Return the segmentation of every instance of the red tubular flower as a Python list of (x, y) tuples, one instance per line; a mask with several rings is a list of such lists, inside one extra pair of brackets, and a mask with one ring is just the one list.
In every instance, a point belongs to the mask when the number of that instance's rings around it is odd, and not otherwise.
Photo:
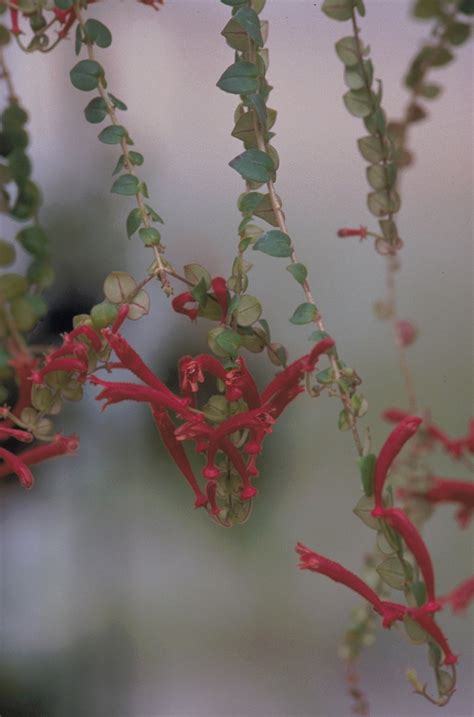
[(261, 400), (263, 404), (270, 399), (274, 394), (280, 391), (290, 389), (302, 379), (305, 373), (313, 372), (318, 360), (321, 355), (329, 351), (335, 344), (334, 340), (328, 337), (320, 341), (314, 346), (309, 354), (307, 354), (294, 362), (276, 376), (267, 386), (261, 394)]
[(228, 306), (228, 294), (226, 282), (224, 278), (220, 277), (216, 277), (211, 281), (211, 285), (213, 292), (214, 296), (221, 309), (221, 321), (224, 322), (227, 316)]
[(429, 489), (425, 492), (421, 492), (409, 490), (402, 490), (398, 493), (403, 497), (422, 499), (432, 503), (442, 503), (451, 502), (460, 504), (460, 509), (457, 515), (458, 520), (462, 528), (467, 527), (474, 510), (474, 483), (469, 482), (432, 477)]
[(361, 226), (359, 229), (351, 228), (342, 228), (338, 230), (337, 235), (338, 237), (343, 238), (355, 236), (359, 236), (361, 241), (367, 237), (367, 227)]
[(458, 657), (453, 654), (446, 638), (442, 631), (431, 615), (416, 610), (412, 611), (412, 616), (418, 623), (433, 639), (440, 647), (444, 654), (444, 665), (455, 665), (458, 661)]
[(33, 440), (33, 436), (30, 432), (23, 430), (10, 428), (0, 425), (0, 441), (7, 440), (10, 438), (13, 438), (21, 442), (29, 443)]
[(209, 501), (210, 509), (210, 513), (213, 515), (218, 515), (220, 512), (219, 508), (217, 504), (216, 499), (217, 485), (215, 481), (209, 481), (206, 486), (206, 493)]
[(423, 576), (429, 603), (433, 604), (429, 608), (433, 610), (436, 603), (433, 566), (428, 550), (419, 532), (403, 511), (396, 508), (382, 509), (381, 518), (397, 532), (403, 539), (415, 558)]
[(26, 465), (20, 458), (4, 448), (0, 448), (0, 456), (3, 460), (3, 465), (0, 466), (0, 478), (13, 473), (17, 475), (22, 486), (26, 489), (31, 489), (34, 482), (33, 475)]
[[(452, 439), (437, 425), (433, 423), (425, 423), (424, 428), (428, 436), (442, 445), (445, 450), (454, 460), (458, 460), (463, 454), (466, 449), (469, 452), (474, 452), (474, 428), (470, 428), (471, 433), (464, 438), (458, 439)], [(400, 421), (404, 418), (409, 416), (408, 412), (396, 408), (392, 408), (383, 412), (382, 417), (389, 422), (396, 422)], [(474, 424), (471, 420), (471, 426)]]
[(176, 397), (172, 391), (156, 376), (126, 340), (123, 336), (109, 329), (105, 329), (101, 332), (121, 362), (124, 368), (126, 368), (150, 387), (176, 400)]
[(203, 494), (197, 482), (187, 456), (180, 442), (178, 442), (174, 434), (175, 426), (168, 414), (164, 411), (152, 406), (151, 409), (156, 426), (164, 444), (169, 453), (191, 487), (196, 497), (195, 504), (196, 508), (201, 507), (206, 505), (208, 501), (207, 497)]
[(127, 400), (148, 403), (159, 408), (171, 410), (184, 419), (196, 423), (203, 419), (201, 416), (193, 412), (187, 407), (187, 403), (184, 399), (180, 399), (172, 394), (164, 393), (150, 387), (132, 383), (118, 382), (108, 382), (93, 376), (89, 380), (94, 385), (99, 385), (104, 387), (100, 394), (96, 397), (96, 401), (105, 400), (103, 411), (107, 406)]
[(185, 356), (180, 359), (179, 364), (180, 387), (182, 392), (186, 395), (191, 395), (198, 392), (200, 383), (204, 383), (205, 379), (205, 372), (223, 381), (226, 379), (226, 371), (220, 362), (210, 355), (202, 354), (193, 358), (190, 356)]
[(241, 494), (241, 498), (244, 500), (249, 500), (256, 496), (258, 493), (257, 489), (251, 485), (247, 468), (238, 449), (234, 446), (230, 440), (226, 439), (222, 439), (220, 445), (229, 458), (240, 475), (242, 479), (243, 487)]
[(86, 365), (88, 364), (88, 350), (84, 343), (76, 342), (72, 342), (70, 343), (64, 344), (47, 355), (45, 359), (45, 368), (47, 366), (57, 359), (66, 356), (71, 357), (71, 354)]
[(190, 292), (184, 292), (174, 297), (172, 301), (172, 308), (177, 312), (189, 317), (191, 320), (195, 320), (198, 315), (198, 308), (186, 308), (187, 304), (192, 303), (196, 304), (197, 303), (193, 296)]
[(119, 309), (117, 316), (112, 326), (112, 333), (117, 333), (127, 318), (128, 317), (129, 309), (130, 308), (128, 304), (122, 304)]
[(226, 372), (225, 380), (226, 390), (226, 398), (230, 401), (238, 400), (242, 397), (251, 409), (259, 407), (262, 404), (257, 386), (252, 376), (248, 370), (243, 357), (237, 358), (237, 367)]
[(18, 4), (17, 0), (11, 0), (10, 19), (11, 17), (11, 30), (12, 34), (17, 35), (23, 34), (19, 26), (19, 17)]
[(377, 613), (384, 615), (383, 602), (375, 592), (364, 582), (359, 577), (336, 562), (322, 556), (314, 552), (299, 542), (295, 549), (300, 556), (300, 562), (298, 566), (301, 569), (305, 569), (325, 575), (334, 581), (343, 584), (360, 595), (372, 605)]
[(82, 381), (86, 379), (88, 366), (81, 360), (67, 357), (52, 360), (42, 368), (31, 373), (31, 379), (33, 383), (40, 384), (44, 383), (44, 377), (49, 373), (57, 371), (62, 371), (74, 373), (79, 373), (78, 379)]
[(471, 576), (447, 595), (439, 599), (441, 605), (450, 604), (453, 613), (458, 613), (463, 611), (467, 608), (469, 604), (474, 598), (474, 576)]
[(71, 343), (78, 337), (84, 337), (89, 340), (94, 351), (99, 352), (102, 347), (102, 342), (100, 337), (97, 333), (92, 327), (83, 324), (78, 326), (74, 329), (63, 336), (63, 340), (65, 344)]
[(442, 650), (444, 654), (444, 663), (451, 666), (457, 662), (457, 657), (452, 653), (446, 638), (432, 616), (424, 609), (407, 607), (397, 603), (381, 600), (377, 594), (357, 576), (339, 564), (315, 553), (300, 543), (297, 543), (296, 550), (300, 556), (300, 569), (306, 569), (323, 574), (335, 581), (345, 585), (360, 595), (372, 605), (374, 609), (382, 618), (383, 626), (389, 628), (396, 620), (402, 620), (407, 613), (429, 634)]
[(380, 516), (380, 511), (383, 510), (382, 497), (383, 489), (387, 474), (394, 460), (398, 455), (405, 444), (417, 431), (422, 420), (415, 416), (406, 416), (400, 422), (387, 438), (377, 458), (374, 481), (375, 510), (371, 513), (376, 517)]
[(63, 39), (67, 37), (69, 31), (72, 27), (76, 21), (76, 15), (74, 9), (65, 12), (66, 18), (62, 20), (63, 26), (58, 33), (59, 37)]

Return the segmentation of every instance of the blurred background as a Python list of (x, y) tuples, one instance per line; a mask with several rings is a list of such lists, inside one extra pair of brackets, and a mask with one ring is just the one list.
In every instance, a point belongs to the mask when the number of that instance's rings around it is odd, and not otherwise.
[[(357, 572), (375, 537), (351, 512), (361, 492), (350, 435), (337, 432), (337, 402), (302, 398), (288, 410), (265, 445), (253, 514), (245, 526), (228, 531), (213, 524), (204, 511), (194, 511), (192, 493), (167, 457), (144, 407), (124, 403), (101, 415), (92, 391), (80, 405), (73, 404), (59, 417), (62, 430), (81, 434), (80, 454), (37, 469), (35, 490), (27, 494), (14, 485), (2, 485), (0, 500), (1, 599), (0, 716), (5, 717), (250, 717), (337, 717), (351, 714), (337, 647), (358, 598), (323, 577), (297, 571), (294, 544), (300, 540)], [(269, 20), (271, 106), (279, 110), (274, 141), (282, 159), (277, 186), (301, 260), (308, 266), (317, 301), (344, 358), (363, 377), (374, 447), (379, 447), (389, 429), (378, 418), (382, 408), (406, 404), (388, 326), (373, 317), (372, 303), (384, 295), (384, 263), (369, 243), (336, 239), (337, 227), (371, 223), (366, 206), (365, 166), (355, 147), (363, 125), (344, 110), (342, 68), (332, 46), (346, 28), (323, 17), (318, 4), (301, 0), (272, 0), (262, 15)], [(216, 0), (169, 0), (160, 14), (130, 1), (109, 0), (92, 7), (89, 15), (105, 21), (114, 33), (112, 49), (101, 52), (111, 91), (127, 103), (126, 124), (146, 159), (144, 170), (153, 204), (165, 219), (163, 238), (174, 266), (200, 260), (215, 274), (228, 274), (235, 247), (241, 179), (226, 165), (242, 148), (230, 135), (236, 98), (220, 92), (214, 84), (233, 56), (220, 34), (230, 10)], [(421, 337), (408, 352), (422, 403), (451, 435), (465, 434), (472, 398), (472, 348), (473, 106), (472, 49), (462, 47), (456, 62), (437, 73), (446, 91), (430, 107), (431, 119), (412, 130), (416, 164), (404, 177), (399, 227), (405, 241), (399, 283), (401, 316), (417, 323)], [(49, 55), (23, 55), (13, 47), (6, 52), (19, 95), (30, 112), (34, 174), (45, 194), (42, 220), (54, 244), (58, 280), (50, 295), (51, 312), (44, 330), (65, 331), (72, 317), (101, 299), (104, 275), (120, 268), (142, 278), (151, 257), (136, 239), (128, 243), (123, 224), (132, 203), (108, 193), (117, 151), (96, 141), (99, 128), (84, 121), (82, 110), (91, 97), (72, 88), (67, 73), (76, 61), (71, 40)], [(384, 104), (390, 116), (400, 116), (407, 98), (400, 79), (430, 25), (410, 20), (407, 0), (368, 0), (361, 35), (370, 44), (377, 77), (384, 78)], [(381, 634), (360, 662), (362, 682), (377, 717), (424, 717), (437, 709), (413, 695), (403, 673), (408, 666), (431, 680), (425, 648), (409, 646), (395, 630)], [(151, 289), (152, 311), (144, 321), (127, 325), (126, 335), (165, 380), (175, 382), (177, 358), (206, 349), (207, 321), (194, 324), (173, 313), (158, 286)], [(284, 266), (262, 255), (255, 258), (250, 287), (262, 299), (276, 339), (291, 347), (293, 358), (308, 350), (307, 330), (287, 323), (301, 296)], [(425, 535), (435, 562), (440, 593), (450, 589), (472, 571), (472, 532), (458, 530), (451, 508), (442, 508), (428, 524)], [(472, 715), (472, 633), (466, 620), (444, 614), (441, 621), (460, 656), (459, 690), (443, 714), (461, 717)], [(263, 384), (273, 373), (264, 357), (250, 357), (251, 366)], [(467, 472), (439, 457), (438, 474), (465, 479)], [(16, 230), (5, 221), (1, 234)]]

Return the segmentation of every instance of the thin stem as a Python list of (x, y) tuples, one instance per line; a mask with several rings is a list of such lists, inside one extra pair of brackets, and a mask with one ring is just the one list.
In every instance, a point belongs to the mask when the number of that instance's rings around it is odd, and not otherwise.
[[(363, 450), (363, 445), (358, 431), (349, 395), (345, 394), (338, 384), (338, 389), (339, 397), (344, 406), (351, 430), (353, 438), (358, 454), (362, 456)], [(284, 233), (288, 235), (288, 231), (281, 204), (275, 190), (274, 184), (271, 180), (267, 183), (267, 187), (272, 207), (274, 213), (280, 230)], [(315, 323), (321, 331), (327, 331), (323, 318), (318, 309), (307, 278), (303, 284), (303, 289), (307, 302), (314, 306), (316, 310)], [(263, 132), (255, 112), (252, 108), (254, 127), (257, 142), (258, 150), (265, 152), (268, 150), (264, 139)], [(335, 381), (337, 382), (341, 379), (340, 364), (340, 360), (336, 350), (333, 350), (329, 356), (330, 364), (334, 374)], [(290, 258), (292, 264), (299, 263), (295, 248), (292, 242), (292, 252)]]
[[(171, 295), (173, 292), (167, 276), (167, 270), (163, 262), (160, 250), (156, 245), (152, 245), (157, 265), (157, 274), (160, 279), (162, 287), (167, 295)], [(98, 89), (100, 94), (106, 105), (107, 111), (113, 125), (121, 127), (122, 126), (118, 119), (114, 106), (107, 92), (102, 79), (98, 80)], [(87, 35), (85, 29), (85, 22), (78, 2), (76, 2), (74, 8), (79, 23), (83, 33), (83, 40), (86, 46), (89, 59), (96, 62), (96, 59), (92, 43), (87, 39)], [(122, 137), (120, 143), (124, 158), (124, 165), (128, 173), (135, 177), (137, 176), (134, 165), (131, 161), (126, 137)], [(140, 191), (138, 191), (135, 196), (143, 225), (148, 229), (151, 225), (147, 210)]]

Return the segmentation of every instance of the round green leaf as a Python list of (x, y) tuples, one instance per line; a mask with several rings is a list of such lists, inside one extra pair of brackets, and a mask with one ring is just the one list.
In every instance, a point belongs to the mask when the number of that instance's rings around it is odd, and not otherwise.
[(106, 127), (99, 133), (98, 138), (102, 143), (111, 145), (120, 144), (123, 139), (126, 138), (127, 134), (126, 130), (123, 126), (117, 125), (110, 125)]
[(75, 65), (70, 72), (70, 78), (73, 86), (82, 91), (90, 91), (97, 88), (100, 80), (104, 75), (103, 69), (100, 64), (93, 60), (82, 60)]
[(264, 183), (270, 181), (273, 177), (275, 170), (273, 162), (270, 156), (264, 152), (256, 149), (249, 149), (244, 152), (233, 159), (229, 164), (234, 169), (245, 179), (251, 181), (259, 183)]
[(253, 249), (274, 257), (289, 257), (292, 253), (292, 249), (290, 237), (286, 234), (278, 230), (270, 230), (258, 238), (253, 247)]
[(128, 174), (124, 174), (119, 177), (112, 185), (111, 192), (116, 194), (129, 196), (137, 194), (139, 191), (139, 181), (137, 177), (133, 175)]
[(295, 263), (289, 265), (286, 269), (294, 278), (301, 286), (305, 283), (307, 276), (307, 269), (305, 265), (301, 263)]
[(117, 316), (118, 310), (117, 306), (107, 301), (105, 301), (92, 307), (90, 314), (93, 326), (97, 331), (112, 324), (115, 320)]
[(101, 22), (95, 19), (88, 19), (83, 26), (87, 41), (93, 43), (102, 48), (106, 48), (110, 46), (112, 41), (112, 36), (109, 29)]
[(144, 227), (138, 230), (139, 236), (145, 245), (146, 246), (155, 246), (159, 244), (161, 239), (160, 232), (156, 228), (152, 227)]
[(129, 310), (127, 315), (128, 319), (133, 320), (138, 320), (143, 316), (149, 313), (150, 305), (150, 301), (148, 293), (143, 289), (141, 289), (134, 298), (129, 304)]
[(217, 86), (223, 91), (234, 94), (251, 94), (256, 92), (258, 88), (258, 70), (256, 65), (252, 63), (242, 61), (235, 63), (226, 69), (217, 82)]
[(352, 16), (353, 4), (352, 0), (324, 0), (324, 1), (321, 7), (322, 11), (330, 18), (340, 21), (345, 21), (351, 19)]
[(107, 115), (107, 105), (105, 101), (102, 97), (99, 96), (92, 99), (84, 109), (84, 114), (87, 121), (91, 123), (99, 123), (103, 121)]
[(0, 276), (0, 293), (6, 300), (10, 301), (26, 293), (28, 289), (28, 284), (26, 280), (22, 275), (15, 273), (8, 273)]
[(107, 276), (104, 282), (103, 289), (105, 297), (113, 304), (118, 304), (123, 303), (127, 300), (128, 296), (134, 292), (137, 286), (137, 283), (133, 277), (128, 272), (114, 271)]
[(31, 254), (38, 258), (45, 258), (49, 253), (50, 247), (48, 237), (42, 228), (36, 224), (21, 230), (16, 236), (17, 241), (21, 244), (23, 248)]
[(302, 325), (310, 323), (315, 320), (317, 315), (317, 311), (316, 306), (310, 303), (305, 302), (305, 303), (300, 304), (294, 312), (290, 319), (290, 322), (297, 325)]
[(249, 295), (240, 296), (240, 301), (234, 314), (240, 326), (250, 326), (261, 317), (262, 309), (261, 305), (257, 298)]

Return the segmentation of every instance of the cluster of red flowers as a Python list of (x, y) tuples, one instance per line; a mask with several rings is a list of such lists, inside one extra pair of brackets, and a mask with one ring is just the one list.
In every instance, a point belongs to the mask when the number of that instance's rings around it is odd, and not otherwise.
[(371, 604), (376, 612), (382, 617), (383, 626), (389, 628), (396, 620), (402, 620), (407, 615), (416, 621), (420, 626), (439, 646), (443, 652), (445, 664), (455, 664), (458, 658), (452, 653), (446, 638), (432, 616), (446, 604), (451, 604), (453, 611), (463, 610), (474, 596), (474, 577), (470, 578), (447, 596), (438, 598), (436, 594), (434, 573), (430, 554), (419, 532), (401, 509), (385, 507), (383, 501), (383, 490), (389, 469), (402, 448), (418, 429), (422, 421), (419, 417), (409, 415), (402, 418), (383, 445), (376, 462), (374, 480), (374, 505), (372, 516), (384, 521), (399, 534), (416, 560), (426, 588), (426, 598), (423, 604), (415, 608), (396, 603), (381, 600), (377, 594), (358, 577), (335, 562), (315, 553), (300, 543), (295, 547), (301, 558), (300, 567), (326, 575), (335, 581), (342, 583), (359, 594)]
[[(311, 352), (291, 364), (274, 378), (260, 394), (243, 358), (238, 359), (232, 369), (225, 369), (221, 363), (210, 355), (182, 358), (179, 365), (181, 396), (176, 396), (153, 373), (121, 335), (106, 329), (102, 333), (120, 361), (116, 366), (129, 370), (144, 383), (110, 382), (91, 376), (90, 382), (103, 388), (97, 399), (105, 401), (104, 407), (126, 400), (145, 402), (149, 405), (164, 444), (194, 492), (196, 507), (208, 505), (212, 515), (220, 514), (216, 498), (217, 482), (223, 470), (216, 459), (219, 452), (225, 456), (241, 478), (241, 500), (250, 500), (258, 493), (251, 480), (258, 475), (256, 460), (262, 449), (263, 441), (282, 412), (304, 389), (302, 383), (306, 373), (314, 371), (318, 358), (335, 346), (331, 338), (324, 339), (314, 346)], [(200, 385), (204, 383), (207, 374), (223, 382), (228, 402), (242, 401), (241, 410), (225, 419), (217, 425), (207, 420), (204, 413), (195, 408)], [(193, 441), (196, 453), (205, 454), (206, 460), (202, 473), (205, 483), (204, 492), (200, 487), (183, 447), (183, 441)], [(183, 421), (178, 427), (173, 418)]]
[[(320, 356), (330, 351), (334, 345), (333, 339), (326, 338), (318, 342), (309, 353), (296, 360), (283, 370), (260, 392), (243, 358), (238, 358), (231, 368), (226, 368), (212, 355), (186, 356), (179, 361), (180, 395), (176, 395), (156, 376), (118, 331), (127, 314), (128, 306), (123, 306), (113, 326), (99, 333), (90, 326), (82, 324), (64, 336), (62, 345), (46, 356), (42, 366), (29, 366), (28, 377), (36, 385), (56, 383), (62, 387), (69, 381), (82, 384), (86, 381), (103, 388), (96, 399), (105, 402), (103, 407), (128, 400), (149, 404), (156, 425), (165, 446), (195, 493), (195, 507), (208, 506), (212, 515), (219, 515), (219, 507), (216, 500), (217, 483), (223, 471), (217, 457), (224, 456), (240, 478), (240, 500), (250, 501), (258, 493), (251, 481), (259, 474), (256, 462), (266, 435), (272, 432), (273, 425), (284, 410), (304, 389), (303, 384), (307, 373), (313, 372)], [(205, 413), (197, 407), (200, 388), (208, 376), (221, 383), (231, 410), (228, 417), (218, 422), (207, 419)], [(127, 369), (142, 382), (136, 383), (103, 380), (93, 374), (97, 356), (105, 353), (107, 357), (105, 366), (108, 370)], [(206, 460), (202, 471), (204, 490), (199, 484), (183, 446), (186, 441), (192, 441), (197, 453), (204, 454)], [(213, 282), (213, 290), (225, 313), (223, 293), (219, 295), (220, 285), (216, 278)], [(112, 363), (109, 359), (111, 349), (119, 360)], [(28, 462), (28, 456), (25, 452), (22, 456)]]
[[(10, 474), (16, 474), (24, 488), (29, 489), (33, 486), (34, 480), (29, 467), (58, 456), (74, 453), (78, 447), (79, 441), (75, 435), (65, 436), (56, 433), (52, 441), (40, 443), (18, 454), (0, 446), (0, 457), (2, 461), (0, 465), (0, 479)], [(21, 355), (11, 361), (19, 384), (17, 401), (11, 412), (6, 408), (0, 409), (0, 415), (3, 419), (0, 425), (0, 443), (13, 439), (22, 443), (30, 443), (34, 442), (34, 436), (30, 431), (14, 427), (13, 417), (20, 419), (23, 410), (31, 405), (31, 390), (32, 386), (31, 375), (36, 369), (37, 360)]]
[[(64, 10), (54, 7), (52, 10), (55, 19), (61, 27), (58, 33), (59, 37), (66, 38), (70, 30), (76, 21), (76, 15), (74, 7)], [(20, 27), (20, 16), (28, 17), (32, 12), (23, 11), (19, 9), (18, 0), (11, 0), (10, 5), (11, 33), (15, 35), (19, 35), (23, 33)], [(151, 7), (158, 11), (165, 0), (138, 0), (138, 2)], [(88, 4), (93, 4), (98, 0), (88, 0)]]

